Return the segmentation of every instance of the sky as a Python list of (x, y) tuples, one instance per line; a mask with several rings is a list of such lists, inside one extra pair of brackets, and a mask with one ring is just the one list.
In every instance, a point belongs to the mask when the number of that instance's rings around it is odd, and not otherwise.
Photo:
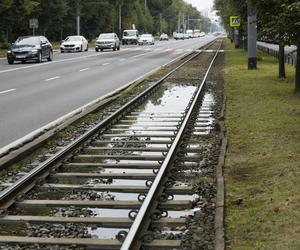
[(197, 8), (199, 11), (206, 8), (211, 8), (213, 5), (214, 0), (184, 0), (187, 2), (191, 4), (196, 7), (197, 7)]

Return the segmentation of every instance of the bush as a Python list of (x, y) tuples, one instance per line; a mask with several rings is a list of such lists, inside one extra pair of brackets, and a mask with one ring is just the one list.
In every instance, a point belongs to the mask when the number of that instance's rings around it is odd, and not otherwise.
[(6, 42), (2, 42), (1, 44), (0, 42), (0, 49), (9, 49), (10, 45), (10, 44)]

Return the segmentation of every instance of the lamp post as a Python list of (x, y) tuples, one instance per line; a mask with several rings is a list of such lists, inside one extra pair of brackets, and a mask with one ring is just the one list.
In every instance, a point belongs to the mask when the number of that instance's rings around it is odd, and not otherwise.
[(77, 0), (76, 5), (76, 25), (77, 35), (80, 35), (80, 7), (79, 0)]

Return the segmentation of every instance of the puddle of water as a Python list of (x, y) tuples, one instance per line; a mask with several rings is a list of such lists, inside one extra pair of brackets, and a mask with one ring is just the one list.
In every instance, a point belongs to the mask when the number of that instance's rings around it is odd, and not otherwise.
[(177, 218), (181, 218), (189, 216), (193, 216), (195, 212), (200, 210), (200, 208), (194, 208), (196, 209), (192, 209), (177, 211), (168, 211), (168, 217)]
[(107, 209), (89, 208), (95, 215), (95, 217), (123, 217), (128, 218), (128, 213), (131, 211), (127, 209)]
[(193, 201), (199, 198), (199, 195), (195, 194), (191, 195), (174, 195), (174, 200), (188, 200)]
[(128, 164), (137, 164), (135, 165), (144, 164), (152, 164), (156, 166), (158, 163), (158, 161), (150, 160), (145, 161), (147, 160), (119, 160), (119, 161), (111, 159), (107, 159), (103, 160), (102, 162), (102, 160), (98, 162), (109, 163), (115, 163), (117, 165), (121, 163)]
[(122, 185), (141, 186), (141, 185), (144, 186), (146, 181), (147, 180), (125, 180), (117, 179), (113, 179), (111, 184), (109, 185)]
[(204, 96), (202, 104), (201, 110), (208, 110), (212, 109), (212, 106), (216, 103), (214, 95), (210, 93), (206, 93)]
[(110, 192), (109, 194), (113, 196), (114, 198), (114, 200), (131, 200), (138, 201), (138, 195), (140, 194), (132, 193), (120, 193)]
[(153, 173), (152, 169), (128, 169), (122, 168), (118, 169), (114, 169), (106, 168), (108, 169), (103, 169), (105, 170), (100, 172), (103, 173), (149, 173), (149, 174)]
[(130, 230), (126, 229), (108, 228), (101, 228), (97, 227), (97, 229), (93, 229), (90, 227), (88, 227), (88, 233), (90, 233), (93, 238), (106, 239), (115, 239), (116, 235), (120, 232), (118, 231), (126, 231), (128, 232)]

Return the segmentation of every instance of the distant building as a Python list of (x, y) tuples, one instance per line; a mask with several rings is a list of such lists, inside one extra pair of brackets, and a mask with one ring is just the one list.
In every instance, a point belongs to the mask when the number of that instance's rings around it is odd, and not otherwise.
[(209, 16), (209, 9), (207, 8), (205, 9), (204, 9), (200, 11), (202, 15), (203, 16), (208, 18)]

